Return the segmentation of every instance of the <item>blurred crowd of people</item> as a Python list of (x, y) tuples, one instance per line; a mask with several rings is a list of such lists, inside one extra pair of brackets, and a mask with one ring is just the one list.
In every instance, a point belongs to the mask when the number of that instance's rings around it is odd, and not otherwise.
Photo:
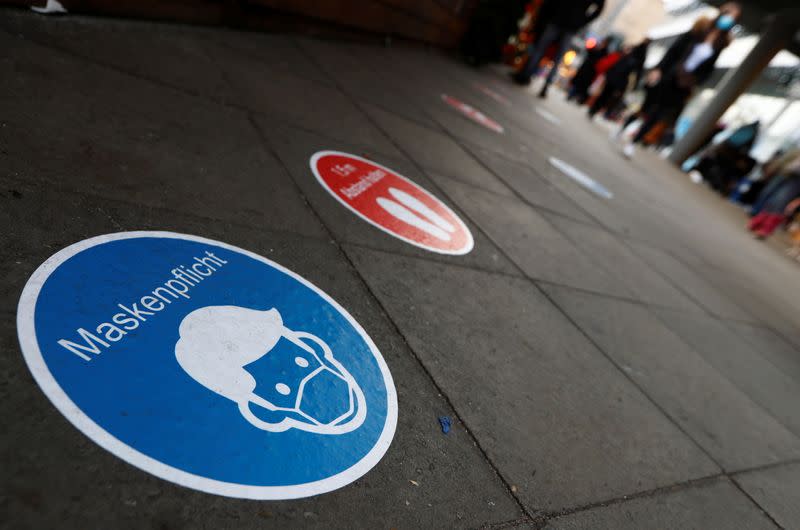
[(557, 70), (557, 66), (566, 52), (572, 45), (572, 41), (576, 33), (600, 15), (604, 6), (604, 0), (545, 0), (537, 10), (536, 16), (541, 31), (535, 36), (535, 40), (529, 45), (528, 58), (522, 67), (512, 75), (512, 79), (519, 84), (526, 85), (530, 84), (532, 76), (538, 71), (540, 62), (551, 47), (555, 47), (555, 52), (552, 57), (553, 67), (549, 70), (538, 96), (544, 98)]
[[(612, 49), (608, 39), (586, 52), (586, 58), (571, 81), (569, 96), (580, 104), (587, 104), (589, 118), (603, 110), (605, 118), (614, 119), (623, 114), (621, 131), (628, 129), (629, 135), (619, 135), (625, 142), (622, 152), (629, 157), (635, 153), (635, 144), (658, 143), (663, 139), (668, 142), (671, 138), (670, 132), (694, 91), (709, 78), (719, 55), (732, 41), (731, 31), (741, 15), (741, 7), (734, 2), (722, 5), (716, 18), (700, 17), (690, 30), (675, 40), (655, 67), (644, 73), (644, 66), (651, 40), (646, 38), (636, 45)], [(645, 94), (642, 104), (636, 108), (626, 109), (624, 95), (641, 84)]]
[[(603, 12), (604, 0), (532, 0), (507, 4), (512, 11), (496, 12), (492, 33), (495, 44), (503, 31), (506, 36), (490, 59), (486, 53), (472, 63), (502, 59), (513, 68), (511, 79), (519, 85), (529, 85), (543, 63), (550, 66), (538, 92), (539, 98), (545, 98), (558, 72), (563, 57), (571, 50), (580, 54), (581, 63), (567, 83), (567, 99), (586, 107), (587, 116), (592, 120), (598, 114), (620, 125), (614, 135), (625, 157), (634, 156), (637, 145), (669, 146), (673, 141), (675, 125), (693, 93), (710, 78), (721, 53), (733, 40), (734, 32), (742, 13), (741, 5), (733, 1), (721, 5), (716, 16), (698, 18), (690, 30), (675, 39), (655, 66), (647, 70), (645, 66), (651, 42), (648, 38), (634, 44), (627, 44), (610, 37), (601, 40), (586, 38), (583, 49), (576, 49), (577, 36)], [(788, 227), (797, 240), (796, 253), (800, 258), (800, 147), (781, 152), (761, 166), (750, 154), (759, 132), (759, 122), (753, 122), (728, 132), (721, 126), (709, 136), (699, 150), (683, 167), (697, 184), (703, 182), (719, 193), (744, 206), (752, 214), (748, 228), (759, 238), (766, 238), (779, 227)], [(639, 105), (629, 105), (626, 95), (636, 89), (644, 92)], [(474, 31), (468, 34), (473, 46), (480, 41)]]
[[(619, 136), (627, 141), (621, 148), (627, 157), (633, 156), (637, 144), (667, 143), (671, 142), (674, 125), (694, 91), (710, 77), (720, 54), (732, 42), (734, 29), (741, 15), (741, 6), (733, 1), (722, 5), (714, 18), (700, 17), (690, 30), (675, 40), (655, 67), (645, 73), (645, 63), (651, 42), (647, 38), (634, 45), (621, 45), (610, 38), (597, 42), (594, 38), (587, 39), (585, 49), (580, 50), (583, 61), (568, 85), (568, 98), (586, 106), (590, 118), (601, 112), (608, 119), (622, 118), (623, 128), (627, 127), (630, 134)], [(516, 45), (506, 45), (503, 59), (513, 67), (512, 78), (515, 83), (528, 86), (543, 62), (551, 65), (538, 93), (541, 98), (547, 97), (548, 89), (554, 80), (564, 54), (574, 48), (574, 38), (602, 13), (605, 0), (532, 0), (524, 5), (524, 13), (515, 36)], [(625, 94), (641, 86), (645, 95), (642, 104), (635, 108), (626, 108)]]

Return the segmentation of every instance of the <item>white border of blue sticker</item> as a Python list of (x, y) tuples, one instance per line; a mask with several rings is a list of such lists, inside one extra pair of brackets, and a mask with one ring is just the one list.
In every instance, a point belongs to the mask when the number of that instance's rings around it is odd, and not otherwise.
[[(131, 231), (97, 236), (73, 244), (61, 250), (45, 261), (33, 274), (25, 285), (18, 304), (17, 321), (18, 336), (24, 358), (34, 378), (45, 394), (60, 412), (79, 430), (103, 448), (134, 466), (165, 480), (190, 488), (214, 494), (230, 497), (263, 500), (275, 500), (301, 498), (325, 493), (342, 487), (361, 477), (377, 464), (389, 448), (396, 429), (398, 411), (396, 390), (390, 371), (379, 350), (366, 332), (350, 314), (326, 293), (307, 280), (290, 270), (262, 256), (235, 246), (202, 237), (163, 231)], [(111, 435), (82, 411), (70, 398), (58, 383), (48, 368), (39, 346), (35, 330), (35, 309), (41, 289), (51, 274), (68, 259), (85, 250), (108, 242), (143, 237), (177, 239), (215, 245), (260, 261), (291, 277), (313, 291), (345, 317), (367, 344), (376, 361), (384, 380), (387, 398), (387, 415), (382, 431), (376, 443), (364, 457), (349, 468), (337, 474), (317, 481), (287, 486), (253, 486), (219, 481), (189, 473), (163, 463), (140, 452)]]

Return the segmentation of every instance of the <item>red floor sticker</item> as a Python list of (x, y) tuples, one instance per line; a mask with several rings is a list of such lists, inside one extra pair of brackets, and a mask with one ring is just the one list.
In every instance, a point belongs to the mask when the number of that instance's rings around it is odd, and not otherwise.
[(410, 244), (438, 253), (456, 255), (467, 254), (473, 247), (473, 238), (468, 228), (454, 212), (432, 194), (405, 177), (383, 166), (358, 156), (336, 151), (319, 151), (310, 158), (311, 170), (323, 187), (341, 203), (363, 219), (382, 230)]
[(495, 132), (500, 133), (504, 133), (504, 128), (499, 124), (476, 109), (465, 103), (457, 99), (443, 93), (441, 97), (444, 102), (457, 110), (472, 120)]

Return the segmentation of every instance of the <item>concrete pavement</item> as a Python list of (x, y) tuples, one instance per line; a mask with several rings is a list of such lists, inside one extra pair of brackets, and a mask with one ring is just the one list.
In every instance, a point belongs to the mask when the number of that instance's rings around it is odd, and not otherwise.
[[(606, 132), (555, 92), (544, 102), (490, 70), (474, 71), (439, 53), (403, 46), (389, 47), (202, 28), (68, 16), (49, 19), (6, 9), (0, 17), (0, 107), (0, 197), (4, 255), (0, 262), (0, 309), (3, 313), (0, 412), (7, 429), (0, 436), (0, 526), (11, 528), (339, 528), (798, 528), (800, 466), (800, 321), (796, 264), (744, 233), (742, 214), (646, 151), (628, 162), (609, 144)], [(31, 273), (54, 252), (90, 236), (130, 230), (168, 230), (221, 240), (268, 257), (320, 286), (352, 314), (380, 348), (398, 389), (399, 421), (392, 445), (377, 466), (353, 483), (321, 496), (289, 501), (254, 501), (215, 496), (161, 480), (108, 453), (73, 427), (50, 403), (26, 369), (13, 324), (20, 292)], [(365, 157), (403, 174), (438, 196), (467, 224), (475, 239), (474, 249), (463, 257), (432, 253), (391, 237), (353, 214), (322, 189), (309, 169), (309, 157), (319, 150), (339, 150)], [(468, 103), (505, 127), (503, 135), (479, 126), (440, 101), (443, 93)], [(551, 156), (573, 165), (614, 193), (610, 200), (592, 193), (551, 164)], [(437, 418), (451, 416), (454, 428), (444, 435)]]

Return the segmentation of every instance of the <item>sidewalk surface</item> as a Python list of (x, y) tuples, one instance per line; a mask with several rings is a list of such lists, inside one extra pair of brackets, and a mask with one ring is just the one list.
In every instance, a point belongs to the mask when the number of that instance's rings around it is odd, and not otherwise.
[[(796, 263), (745, 234), (742, 214), (647, 151), (628, 161), (621, 157), (599, 124), (591, 123), (556, 90), (543, 102), (490, 69), (473, 70), (436, 52), (201, 28), (75, 17), (46, 18), (10, 10), (0, 12), (0, 214), (2, 224), (0, 367), (0, 491), (0, 525), (4, 528), (480, 528), (800, 528), (800, 285)], [(167, 230), (220, 240), (259, 253), (301, 274), (338, 300), (371, 335), (390, 367), (398, 392), (399, 420), (392, 446), (374, 469), (348, 486), (320, 496), (292, 501), (248, 501), (209, 495), (159, 479), (108, 453), (73, 427), (51, 404), (31, 377), (18, 347), (14, 318), (20, 293), (30, 274), (54, 252), (86, 237), (129, 230)], [(360, 220), (321, 188), (309, 169), (309, 156), (324, 148), (359, 154), (404, 174), (446, 202), (470, 226), (475, 248), (465, 256), (448, 256), (417, 249)], [(444, 93), (468, 103), (505, 127), (500, 134), (468, 120), (441, 101)], [(610, 199), (590, 192), (550, 163), (552, 156), (584, 172), (614, 194)], [(436, 419), (450, 415), (453, 429), (445, 435)]]

